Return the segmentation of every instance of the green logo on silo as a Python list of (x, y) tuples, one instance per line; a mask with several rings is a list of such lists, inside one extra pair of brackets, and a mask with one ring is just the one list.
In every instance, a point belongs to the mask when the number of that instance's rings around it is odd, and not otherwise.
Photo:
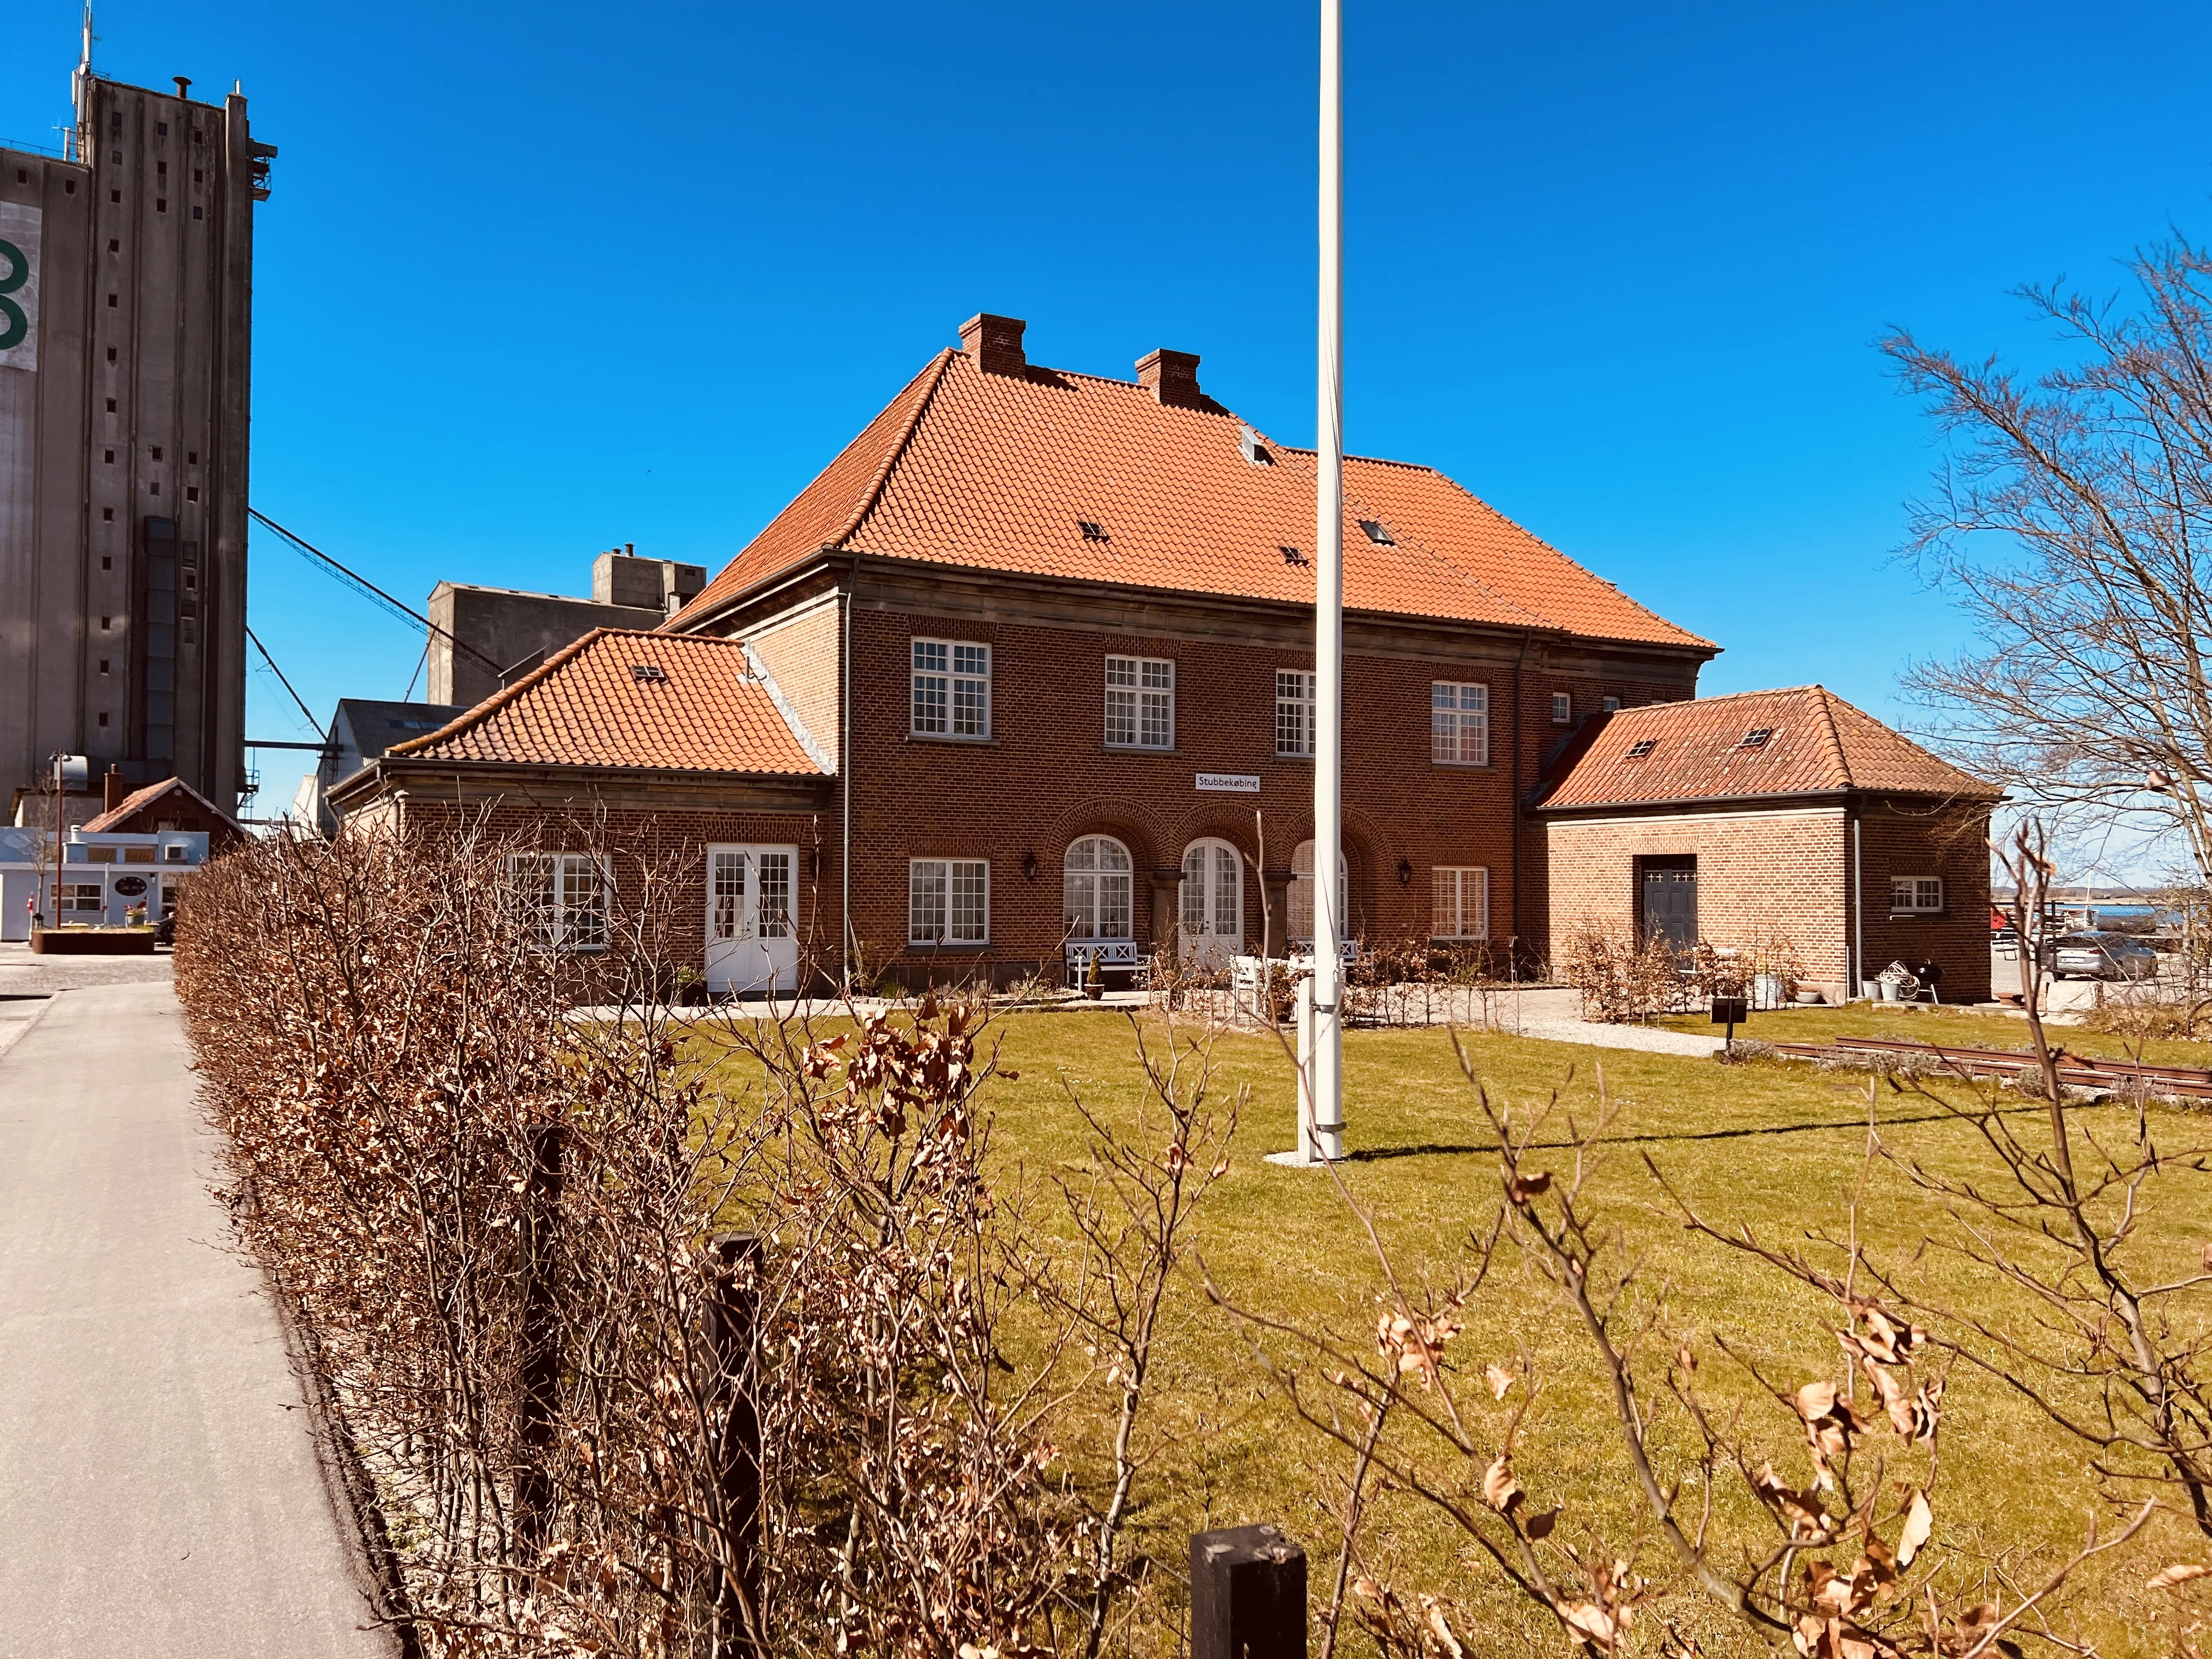
[(21, 306), (8, 296), (23, 286), (30, 276), (30, 261), (22, 250), (10, 241), (0, 238), (0, 260), (5, 260), (8, 268), (5, 276), (0, 276), (0, 350), (6, 350), (21, 343), (27, 334), (27, 317)]

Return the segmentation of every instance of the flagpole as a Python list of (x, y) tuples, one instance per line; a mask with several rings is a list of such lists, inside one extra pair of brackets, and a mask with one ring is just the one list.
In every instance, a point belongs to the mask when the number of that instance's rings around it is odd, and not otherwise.
[(1311, 1118), (1301, 1125), (1301, 1151), (1310, 1159), (1337, 1160), (1343, 1153), (1341, 989), (1343, 974), (1341, 842), (1343, 478), (1342, 392), (1342, 108), (1340, 0), (1321, 0), (1316, 571), (1316, 592), (1315, 791), (1313, 883), (1315, 930), (1308, 1085), (1304, 1097)]

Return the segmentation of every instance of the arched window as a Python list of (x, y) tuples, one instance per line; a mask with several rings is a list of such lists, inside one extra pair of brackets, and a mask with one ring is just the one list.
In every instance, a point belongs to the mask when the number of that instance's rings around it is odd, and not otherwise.
[(1185, 958), (1208, 967), (1225, 969), (1231, 958), (1243, 950), (1243, 866), (1241, 856), (1231, 842), (1207, 837), (1189, 844), (1184, 854), (1180, 895), (1180, 911), (1182, 951)]
[(1070, 938), (1077, 939), (1117, 939), (1132, 938), (1133, 860), (1126, 846), (1109, 836), (1096, 836), (1080, 839), (1069, 846), (1064, 860), (1064, 925)]
[[(1292, 878), (1286, 893), (1286, 936), (1294, 946), (1311, 947), (1316, 935), (1315, 885), (1314, 874), (1315, 846), (1311, 839), (1297, 844), (1291, 859)], [(1337, 908), (1339, 943), (1348, 939), (1348, 885), (1345, 862), (1340, 853), (1338, 862)]]

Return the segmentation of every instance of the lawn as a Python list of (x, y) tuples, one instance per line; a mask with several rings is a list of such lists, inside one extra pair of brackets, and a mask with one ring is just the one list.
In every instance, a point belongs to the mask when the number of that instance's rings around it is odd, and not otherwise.
[[(1702, 1386), (1746, 1406), (1750, 1434), (1784, 1474), (1804, 1485), (1811, 1474), (1798, 1422), (1711, 1346), (1716, 1331), (1782, 1387), (1841, 1376), (1832, 1310), (1771, 1270), (1688, 1232), (1662, 1214), (1645, 1153), (1713, 1219), (1798, 1243), (1808, 1228), (1846, 1229), (1847, 1195), (1863, 1170), (1870, 1109), (1888, 1146), (1948, 1173), (1988, 1178), (1997, 1167), (1969, 1130), (1911, 1095), (1780, 1062), (1723, 1067), (1709, 1061), (1483, 1035), (1465, 1039), (1476, 1075), (1520, 1115), (1558, 1097), (1558, 1130), (1599, 1121), (1601, 1089), (1616, 1113), (1589, 1197), (1641, 1264), (1635, 1298), (1663, 1322), (1661, 1357), (1685, 1339), (1700, 1352)], [(1272, 1520), (1308, 1546), (1315, 1597), (1326, 1595), (1336, 1547), (1327, 1511), (1350, 1460), (1288, 1408), (1281, 1368), (1310, 1364), (1279, 1340), (1262, 1343), (1276, 1370), (1260, 1364), (1249, 1329), (1207, 1304), (1194, 1280), (1180, 1288), (1176, 1333), (1142, 1439), (1149, 1458), (1134, 1541), (1179, 1572), (1187, 1534), (1203, 1528)], [(1380, 1269), (1362, 1231), (1327, 1176), (1267, 1165), (1261, 1155), (1291, 1143), (1291, 1066), (1273, 1037), (1225, 1034), (1211, 1042), (1209, 1085), (1224, 1104), (1243, 1095), (1229, 1172), (1208, 1196), (1198, 1228), (1205, 1263), (1234, 1302), (1371, 1353)], [(1468, 1328), (1447, 1350), (1480, 1458), (1436, 1471), (1459, 1489), (1476, 1489), (1520, 1391), (1497, 1406), (1479, 1381), (1485, 1364), (1529, 1354), (1543, 1389), (1519, 1434), (1514, 1468), (1534, 1509), (1565, 1504), (1557, 1537), (1661, 1576), (1664, 1553), (1640, 1518), (1589, 1346), (1549, 1285), (1508, 1259), (1468, 1306)], [(1449, 1283), (1498, 1212), (1498, 1164), (1494, 1140), (1442, 1031), (1355, 1031), (1346, 1038), (1347, 1193), (1373, 1213), (1402, 1281)], [(2092, 1516), (2108, 1524), (2078, 1452), (2009, 1392), (1963, 1365), (1950, 1374), (1935, 1501), (1937, 1544), (1961, 1550), (1948, 1571), (2011, 1606), (1995, 1573), (2027, 1578), (2071, 1548)], [(1004, 1078), (987, 1092), (1005, 1179), (1086, 1173), (1091, 1153), (1070, 1091), (1118, 1126), (1133, 1125), (1145, 1091), (1130, 1021), (1104, 1012), (1012, 1016), (999, 1025)], [(1557, 1627), (1510, 1595), (1495, 1570), (1413, 1498), (1386, 1493), (1364, 1542), (1364, 1566), (1404, 1592), (1438, 1593), (1453, 1603), (1472, 1652), (1565, 1651)], [(2083, 1568), (2064, 1627), (2110, 1655), (2170, 1649), (2175, 1606), (2141, 1585), (2158, 1565), (2212, 1555), (2202, 1538), (2161, 1516), (2140, 1553), (2102, 1557)], [(2165, 1181), (2130, 1250), (2138, 1273), (2185, 1278), (2212, 1228), (2212, 1182), (2188, 1172)], [(1941, 1210), (1891, 1166), (1870, 1165), (1862, 1215), (1875, 1255), (1893, 1264), (1952, 1231)], [(1656, 1652), (1659, 1613), (1713, 1655), (1762, 1650), (1687, 1593), (1638, 1622), (1638, 1645)], [(2016, 1315), (2021, 1308), (1938, 1249), (1909, 1268), (1920, 1282), (1984, 1311)], [(1985, 1044), (2026, 1039), (2020, 1024), (1965, 1015), (1892, 1013), (1880, 1027)], [(1865, 1016), (1842, 1009), (1773, 1018), (1753, 1035), (1863, 1030)], [(1748, 1539), (1762, 1522), (1737, 1477), (1723, 1474), (1714, 1498), (1726, 1527)], [(2168, 1113), (2156, 1125), (2164, 1152), (2212, 1142), (2212, 1125)], [(1067, 1452), (1075, 1468), (1094, 1475), (1101, 1445), (1079, 1433)], [(1173, 1627), (1180, 1591), (1162, 1574), (1163, 1618)], [(1572, 1154), (1557, 1149), (1527, 1160), (1565, 1169)], [(1319, 1398), (1326, 1378), (1307, 1368), (1304, 1389)]]
[[(1754, 1013), (1736, 1034), (1769, 1042), (1823, 1042), (1842, 1036), (1878, 1037), (1910, 1042), (2026, 1051), (2031, 1041), (2025, 1016), (1919, 1005), (1885, 1005), (1861, 1002), (1842, 1006), (1799, 1006)], [(2157, 1062), (2212, 1068), (2212, 1043), (2176, 1039), (2139, 1041), (2076, 1025), (2052, 1024), (2045, 1027), (2052, 1042), (2080, 1054), (2113, 1057), (2131, 1056)], [(1663, 1017), (1658, 1023), (1665, 1028), (1711, 1035), (1714, 1030), (1706, 1014), (1700, 1012)]]

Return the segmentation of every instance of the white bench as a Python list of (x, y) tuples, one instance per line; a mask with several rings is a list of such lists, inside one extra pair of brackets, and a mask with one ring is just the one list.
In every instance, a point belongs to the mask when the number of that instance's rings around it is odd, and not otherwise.
[(1064, 945), (1064, 963), (1069, 985), (1079, 985), (1088, 981), (1091, 966), (1095, 962), (1099, 970), (1134, 970), (1141, 964), (1138, 946), (1133, 939), (1111, 939), (1066, 940)]

